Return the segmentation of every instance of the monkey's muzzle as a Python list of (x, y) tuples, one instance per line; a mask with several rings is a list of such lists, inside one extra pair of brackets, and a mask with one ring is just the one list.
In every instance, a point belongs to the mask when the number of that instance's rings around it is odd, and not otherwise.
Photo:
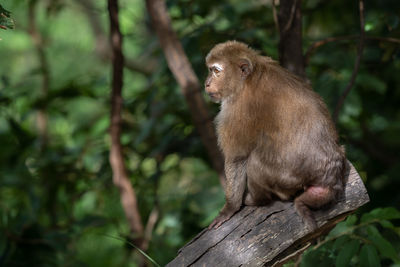
[(221, 99), (220, 98), (220, 94), (211, 92), (207, 92), (208, 95), (213, 102), (218, 103), (219, 103)]

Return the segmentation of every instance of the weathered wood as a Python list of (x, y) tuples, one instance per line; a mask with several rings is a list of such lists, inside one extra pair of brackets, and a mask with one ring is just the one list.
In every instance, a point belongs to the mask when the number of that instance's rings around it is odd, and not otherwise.
[(166, 266), (277, 266), (300, 253), (309, 246), (311, 241), (330, 229), (337, 223), (361, 206), (368, 202), (369, 198), (363, 182), (354, 167), (349, 163), (350, 167), (344, 194), (335, 205), (314, 212), (319, 228), (314, 232), (309, 231), (296, 212), (292, 202), (275, 201), (271, 205), (262, 207), (245, 207), (217, 229), (209, 230), (205, 229), (179, 251), (177, 257)]

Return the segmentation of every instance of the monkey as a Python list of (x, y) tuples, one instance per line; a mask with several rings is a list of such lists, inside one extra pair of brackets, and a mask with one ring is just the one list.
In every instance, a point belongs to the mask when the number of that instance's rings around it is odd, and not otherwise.
[(226, 181), (225, 190), (225, 204), (219, 214), (210, 225), (209, 229), (216, 228), (229, 219), (244, 205), (253, 206), (267, 205), (276, 199), (284, 201), (294, 201), (295, 208), (305, 224), (312, 231), (318, 227), (312, 211), (334, 202), (344, 190), (347, 165), (344, 147), (339, 145), (337, 132), (326, 105), (320, 96), (313, 91), (309, 83), (280, 66), (278, 62), (267, 56), (263, 56), (257, 51), (238, 41), (228, 41), (214, 46), (205, 58), (209, 73), (205, 82), (205, 90), (213, 102), (220, 103), (220, 110), (215, 119), (215, 123), (219, 147), (224, 157)]

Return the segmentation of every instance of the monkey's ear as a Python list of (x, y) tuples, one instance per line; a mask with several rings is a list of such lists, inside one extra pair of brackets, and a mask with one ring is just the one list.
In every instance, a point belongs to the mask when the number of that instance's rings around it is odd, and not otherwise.
[(241, 73), (243, 78), (247, 78), (248, 75), (252, 73), (253, 69), (253, 68), (252, 64), (250, 60), (246, 58), (241, 58), (239, 64), (240, 70), (241, 68)]

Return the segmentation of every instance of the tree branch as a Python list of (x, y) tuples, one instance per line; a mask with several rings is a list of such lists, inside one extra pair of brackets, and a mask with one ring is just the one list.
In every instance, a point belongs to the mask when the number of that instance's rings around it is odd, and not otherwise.
[[(318, 48), (326, 44), (333, 42), (341, 41), (346, 40), (359, 39), (361, 35), (348, 35), (346, 36), (330, 37), (317, 41), (310, 45), (305, 55), (305, 61), (308, 66), (311, 55), (315, 52), (315, 50)], [(368, 36), (364, 36), (364, 40), (375, 40), (400, 44), (400, 39), (398, 39), (390, 37)]]
[(122, 98), (123, 74), (124, 57), (122, 51), (122, 36), (119, 28), (118, 11), (118, 0), (108, 0), (108, 9), (110, 21), (110, 36), (112, 52), (112, 62), (113, 66), (112, 71), (111, 113), (111, 125), (110, 129), (111, 139), (111, 148), (109, 158), (113, 174), (113, 181), (115, 185), (120, 191), (121, 203), (128, 221), (131, 230), (134, 235), (135, 245), (142, 249), (144, 231), (141, 218), (138, 207), (136, 195), (128, 177), (123, 157), (120, 139), (121, 129), (121, 113), (123, 100)]
[(346, 35), (348, 36), (329, 37), (322, 40), (317, 41), (312, 44), (311, 45), (307, 50), (306, 54), (305, 55), (305, 59), (306, 65), (308, 65), (311, 54), (314, 53), (315, 50), (321, 46), (322, 46), (331, 42), (335, 42), (344, 40), (355, 39), (359, 37), (360, 36), (354, 35)]
[(278, 32), (280, 32), (280, 28), (278, 19), (277, 8), (276, 10), (278, 0), (273, 0), (272, 3), (273, 18), (275, 27), (275, 30)]
[[(108, 38), (102, 26), (100, 18), (95, 10), (95, 6), (91, 0), (76, 0), (77, 3), (83, 7), (83, 11), (86, 15), (88, 19), (90, 25), (95, 38), (95, 44), (96, 46), (95, 51), (102, 61), (107, 61), (111, 60), (110, 49), (110, 45), (108, 41)], [(125, 67), (131, 71), (141, 73), (148, 76), (152, 74), (155, 70), (157, 65), (157, 60), (150, 58), (144, 59), (136, 59), (138, 60), (130, 59), (125, 59), (124, 62)], [(143, 64), (144, 61), (147, 64)]]
[(202, 89), (198, 79), (192, 67), (174, 30), (172, 29), (171, 22), (164, 0), (146, 0), (147, 8), (152, 21), (152, 25), (154, 28), (158, 37), (169, 67), (175, 78), (180, 86), (187, 103), (193, 119), (194, 124), (207, 151), (214, 168), (218, 172), (222, 186), (224, 186), (224, 175), (223, 158), (217, 146), (217, 139), (214, 131), (214, 127), (207, 107), (201, 93)]
[(311, 233), (297, 213), (292, 202), (275, 201), (269, 205), (260, 207), (250, 206), (245, 206), (229, 220), (216, 229), (205, 229), (180, 249), (176, 258), (169, 263), (166, 267), (181, 266), (228, 266), (232, 267), (247, 266), (281, 266), (287, 261), (303, 252), (311, 242), (334, 227), (340, 221), (370, 200), (362, 180), (350, 162), (347, 175), (345, 190), (336, 204), (313, 212), (318, 223), (318, 229)]
[(152, 238), (152, 234), (155, 226), (158, 220), (159, 216), (159, 209), (158, 205), (155, 205), (151, 211), (145, 228), (144, 235), (143, 250), (147, 251), (150, 242)]
[[(28, 7), (28, 20), (29, 24), (28, 27), (28, 31), (34, 44), (39, 61), (40, 71), (42, 78), (41, 97), (44, 99), (48, 95), (50, 79), (49, 66), (45, 51), (44, 44), (43, 36), (37, 28), (36, 15), (35, 11), (37, 2), (36, 0), (30, 0)], [(48, 141), (48, 136), (47, 127), (48, 121), (46, 112), (45, 107), (39, 107), (37, 117), (37, 126), (40, 138), (40, 148), (43, 150), (46, 145)]]
[(292, 2), (291, 4), (289, 20), (287, 20), (287, 22), (283, 30), (283, 32), (287, 32), (292, 26), (294, 19), (296, 11), (297, 0), (294, 0), (293, 4)]
[(364, 45), (365, 28), (364, 11), (364, 4), (363, 0), (359, 0), (360, 25), (361, 29), (359, 45), (358, 46), (358, 50), (352, 75), (348, 84), (346, 88), (339, 99), (339, 100), (333, 114), (333, 119), (335, 123), (338, 121), (338, 118), (340, 110), (343, 105), (345, 99), (349, 93), (355, 81), (359, 68), (363, 51)]
[(155, 156), (157, 164), (156, 165), (156, 171), (154, 179), (154, 196), (153, 207), (150, 213), (145, 226), (144, 235), (144, 239), (143, 246), (144, 250), (147, 250), (150, 242), (152, 238), (152, 234), (155, 226), (159, 218), (160, 210), (158, 196), (159, 180), (162, 174), (161, 168), (161, 164), (165, 158), (164, 154), (161, 153)]

